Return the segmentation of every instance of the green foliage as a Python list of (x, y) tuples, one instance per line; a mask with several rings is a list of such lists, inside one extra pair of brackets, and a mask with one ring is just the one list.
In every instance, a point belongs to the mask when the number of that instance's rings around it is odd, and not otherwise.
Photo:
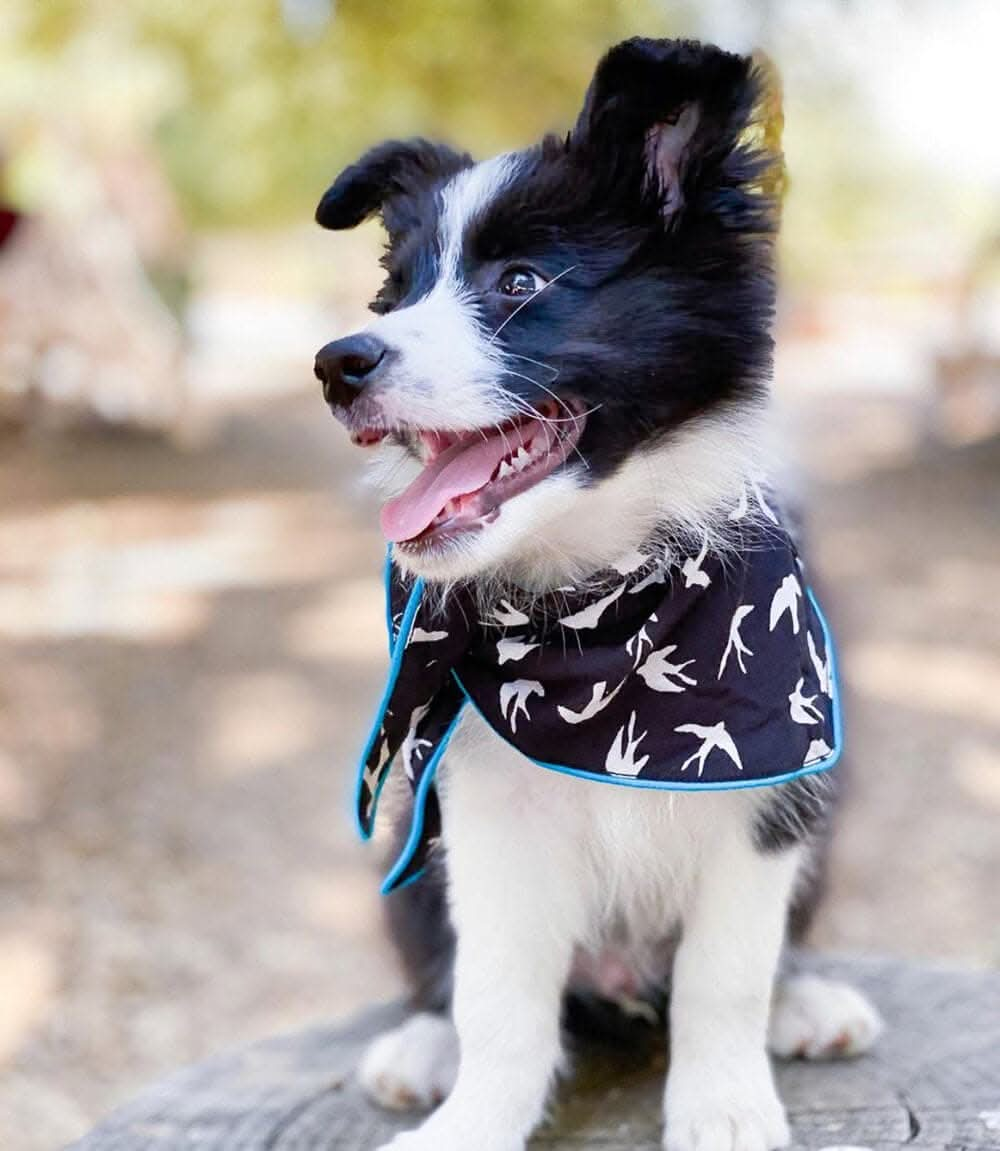
[(331, 0), (327, 19), (308, 34), (285, 19), (276, 0), (7, 0), (15, 11), (16, 50), (58, 76), (63, 99), (71, 103), (79, 85), (106, 118), (110, 101), (119, 120), (131, 114), (142, 132), (152, 134), (191, 219), (198, 223), (253, 223), (305, 216), (336, 171), (372, 142), (391, 135), (438, 135), (484, 153), (523, 144), (544, 130), (569, 127), (598, 55), (613, 41), (634, 33), (668, 34), (664, 5), (646, 0)]

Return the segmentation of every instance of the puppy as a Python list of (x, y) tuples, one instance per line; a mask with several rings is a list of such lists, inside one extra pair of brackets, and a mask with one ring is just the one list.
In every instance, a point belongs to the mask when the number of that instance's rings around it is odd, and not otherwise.
[(766, 1053), (817, 1058), (863, 1052), (878, 1032), (877, 1015), (853, 989), (811, 977), (775, 978), (786, 934), (804, 929), (818, 884), (835, 793), (840, 731), (832, 648), (785, 516), (767, 411), (780, 158), (761, 122), (765, 82), (752, 60), (694, 42), (631, 40), (601, 60), (570, 134), (483, 162), (424, 140), (381, 143), (341, 175), (323, 197), (316, 215), (323, 228), (346, 229), (379, 214), (388, 234), (384, 282), (366, 330), (323, 347), (315, 362), (326, 400), (357, 443), (373, 449), (385, 495), (391, 675), (359, 775), (359, 824), (369, 834), (380, 789), (396, 758), (414, 789), (389, 882), (391, 915), (415, 989), (416, 1015), (369, 1048), (359, 1073), (371, 1097), (390, 1108), (443, 1103), (419, 1128), (392, 1141), (392, 1151), (519, 1151), (539, 1121), (563, 1058), (560, 1021), (567, 992), (617, 1001), (642, 1015), (668, 988), (671, 1062), (664, 1100), (665, 1146), (673, 1151), (765, 1151), (790, 1138)]

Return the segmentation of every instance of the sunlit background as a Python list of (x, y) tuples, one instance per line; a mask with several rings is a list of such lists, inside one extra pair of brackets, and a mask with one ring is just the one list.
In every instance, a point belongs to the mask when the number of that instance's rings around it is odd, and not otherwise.
[(770, 0), (621, 0), (239, 0), (3, 0), (0, 32), (0, 1146), (11, 1151), (51, 1151), (148, 1080), (230, 1043), (351, 1012), (402, 987), (381, 933), (375, 851), (356, 846), (346, 810), (351, 765), (385, 667), (374, 507), (356, 485), (358, 461), (321, 404), (310, 363), (318, 346), (357, 325), (377, 277), (378, 227), (332, 237), (311, 225), (313, 205), (340, 167), (383, 135), (441, 135), (483, 155), (571, 123), (599, 53), (634, 32), (708, 37), (729, 48), (765, 47), (784, 74), (788, 168), (776, 393), (809, 493), (811, 546), (841, 635), (855, 775), (817, 945), (983, 965), (1000, 964), (1000, 173), (996, 0)]

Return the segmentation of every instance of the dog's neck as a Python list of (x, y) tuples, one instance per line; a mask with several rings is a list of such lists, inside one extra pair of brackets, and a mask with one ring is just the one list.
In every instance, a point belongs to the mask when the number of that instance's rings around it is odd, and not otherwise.
[[(567, 584), (581, 585), (641, 550), (677, 557), (692, 545), (697, 549), (706, 541), (710, 550), (724, 554), (738, 548), (741, 531), (730, 516), (748, 483), (774, 487), (783, 487), (768, 407), (750, 411), (743, 407), (736, 415), (713, 414), (681, 427), (657, 445), (633, 454), (611, 478), (575, 493), (571, 510), (540, 526), (534, 538), (505, 563), (485, 576), (493, 584), (508, 582), (534, 592), (549, 591)], [(759, 508), (751, 508), (750, 515), (759, 514)]]

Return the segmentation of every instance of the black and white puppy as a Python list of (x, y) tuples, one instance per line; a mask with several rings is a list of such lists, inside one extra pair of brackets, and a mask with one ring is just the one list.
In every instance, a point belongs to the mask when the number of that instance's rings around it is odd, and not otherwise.
[[(572, 132), (484, 162), (425, 141), (383, 143), (341, 174), (322, 199), (316, 218), (326, 228), (343, 230), (378, 213), (388, 233), (385, 284), (371, 308), (379, 315), (364, 331), (326, 346), (316, 360), (326, 399), (358, 443), (378, 448), (388, 500), (381, 519), (397, 565), (428, 583), (543, 593), (585, 581), (653, 540), (701, 539), (710, 551), (733, 549), (732, 510), (748, 486), (778, 484), (766, 399), (772, 356), (774, 195), (781, 164), (759, 122), (765, 82), (750, 59), (691, 42), (632, 40), (613, 48), (600, 63)], [(822, 860), (836, 773), (765, 788), (694, 792), (597, 786), (539, 767), (501, 740), (470, 707), (456, 727), (440, 779), (443, 847), (423, 879), (391, 899), (419, 1010), (404, 1026), (376, 1041), (364, 1059), (361, 1077), (372, 1098), (392, 1108), (445, 1101), (419, 1129), (392, 1142), (395, 1151), (518, 1151), (538, 1123), (562, 1058), (560, 1014), (567, 986), (589, 982), (600, 995), (637, 997), (670, 983), (670, 1069), (665, 1096), (665, 1146), (673, 1151), (768, 1151), (789, 1139), (766, 1052), (819, 1058), (865, 1051), (878, 1031), (877, 1015), (855, 991), (811, 976), (775, 978), (788, 928), (804, 925)], [(454, 461), (499, 436), (516, 446), (485, 478)]]

